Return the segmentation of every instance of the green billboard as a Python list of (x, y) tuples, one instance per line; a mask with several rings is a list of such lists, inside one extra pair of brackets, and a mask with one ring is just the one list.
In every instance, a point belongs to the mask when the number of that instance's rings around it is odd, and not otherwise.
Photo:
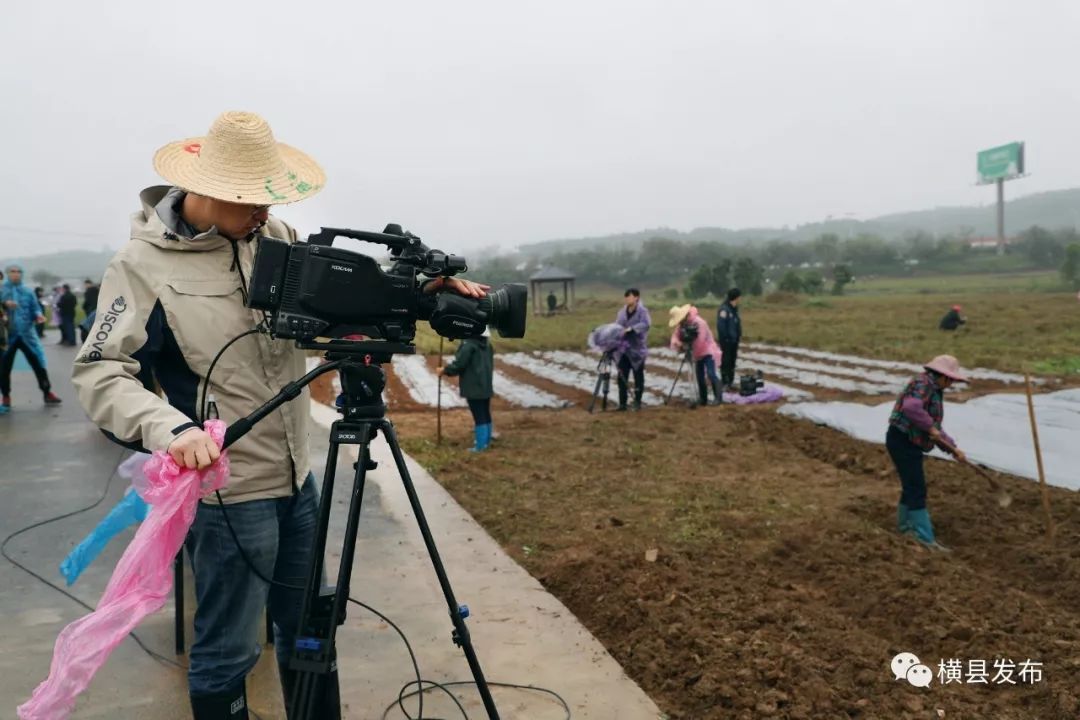
[(982, 184), (994, 182), (998, 180), (1008, 180), (1024, 174), (1024, 142), (1015, 142), (982, 151), (977, 154), (977, 163), (978, 183)]

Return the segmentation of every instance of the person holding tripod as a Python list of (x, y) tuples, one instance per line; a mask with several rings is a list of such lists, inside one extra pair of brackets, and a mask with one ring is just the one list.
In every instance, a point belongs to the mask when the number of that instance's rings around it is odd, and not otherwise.
[(683, 353), (689, 348), (694, 364), (698, 390), (699, 406), (708, 404), (708, 387), (705, 380), (707, 375), (714, 394), (714, 403), (718, 405), (723, 402), (721, 384), (716, 372), (716, 366), (721, 358), (721, 351), (714, 340), (707, 322), (700, 316), (696, 307), (688, 305), (672, 307), (669, 313), (669, 327), (674, 328), (670, 344), (671, 349)]
[[(147, 188), (140, 195), (141, 209), (132, 217), (130, 241), (110, 262), (101, 283), (97, 315), (89, 339), (75, 359), (72, 377), (78, 396), (90, 419), (112, 439), (135, 450), (168, 452), (182, 468), (205, 469), (219, 458), (219, 448), (202, 427), (207, 412), (197, 402), (203, 390), (214, 395), (219, 415), (229, 422), (244, 417), (273, 397), (282, 387), (305, 374), (305, 354), (292, 343), (260, 332), (237, 340), (219, 356), (212, 381), (208, 367), (226, 344), (263, 323), (263, 314), (245, 306), (259, 238), (270, 236), (295, 243), (296, 230), (270, 215), (270, 206), (301, 201), (322, 191), (326, 175), (312, 157), (276, 141), (267, 122), (253, 113), (232, 112), (219, 115), (206, 136), (165, 144), (154, 156), (154, 168), (170, 185)], [(319, 500), (308, 458), (310, 396), (306, 387), (297, 399), (271, 412), (230, 449), (230, 484), (220, 492), (224, 508), (213, 495), (200, 504), (186, 542), (195, 577), (195, 636), (189, 656), (188, 687), (194, 720), (243, 720), (248, 718), (245, 683), (259, 656), (258, 633), (268, 601), (275, 628), (275, 649), (287, 706), (294, 675), (289, 667), (315, 535)], [(484, 297), (487, 286), (452, 278), (428, 282), (423, 291), (449, 290), (470, 297)], [(326, 704), (319, 717), (340, 718), (337, 687), (326, 687)]]
[(648, 310), (640, 300), (640, 291), (636, 288), (628, 288), (624, 294), (625, 305), (619, 310), (615, 323), (625, 328), (623, 337), (613, 354), (613, 358), (616, 364), (619, 399), (618, 411), (627, 411), (629, 374), (633, 371), (634, 379), (634, 395), (633, 408), (636, 412), (641, 409), (641, 403), (644, 390), (644, 365), (648, 353), (647, 338), (651, 323), (651, 317)]
[(739, 307), (741, 292), (739, 288), (732, 288), (727, 292), (725, 301), (718, 310), (717, 317), (717, 336), (722, 354), (721, 369), (721, 381), (724, 387), (730, 390), (734, 388), (735, 374), (739, 344), (741, 340), (741, 321), (739, 313)]

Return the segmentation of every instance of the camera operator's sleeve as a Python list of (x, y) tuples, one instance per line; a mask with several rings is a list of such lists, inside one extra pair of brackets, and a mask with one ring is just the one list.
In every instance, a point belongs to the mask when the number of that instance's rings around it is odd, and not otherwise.
[(153, 391), (153, 361), (162, 347), (161, 312), (157, 297), (125, 250), (120, 252), (110, 263), (102, 280), (97, 315), (89, 335), (73, 365), (72, 378), (80, 402), (93, 422), (112, 439), (132, 449), (152, 451), (165, 450), (177, 435), (198, 425)]
[(445, 366), (443, 371), (446, 376), (454, 376), (459, 374), (468, 366), (471, 361), (471, 357), (475, 350), (474, 344), (470, 343), (462, 342), (456, 352), (453, 360)]

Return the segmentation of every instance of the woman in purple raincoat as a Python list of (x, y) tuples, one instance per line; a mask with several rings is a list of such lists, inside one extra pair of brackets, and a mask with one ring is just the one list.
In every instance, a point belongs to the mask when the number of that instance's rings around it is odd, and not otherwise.
[(633, 370), (634, 380), (634, 397), (633, 410), (640, 410), (642, 396), (644, 389), (644, 365), (647, 354), (647, 337), (651, 324), (651, 319), (648, 309), (640, 302), (640, 291), (636, 288), (630, 288), (624, 293), (625, 305), (619, 310), (615, 323), (625, 328), (623, 338), (613, 355), (618, 371), (617, 375), (619, 398), (619, 411), (627, 411), (628, 387), (629, 374)]

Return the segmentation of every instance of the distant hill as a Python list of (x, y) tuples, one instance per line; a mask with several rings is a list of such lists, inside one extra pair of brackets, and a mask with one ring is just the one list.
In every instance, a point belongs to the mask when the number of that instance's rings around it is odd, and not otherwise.
[(11, 257), (0, 260), (0, 266), (6, 267), (10, 262), (19, 262), (24, 268), (28, 285), (35, 271), (44, 270), (60, 278), (62, 282), (82, 281), (87, 278), (99, 281), (108, 263), (117, 251), (112, 249), (103, 249), (97, 251), (81, 250), (56, 252), (47, 254)]
[[(865, 233), (879, 236), (889, 240), (901, 238), (908, 233), (922, 231), (937, 235), (955, 234), (960, 235), (991, 236), (996, 234), (996, 221), (993, 204), (983, 206), (945, 207), (885, 215), (863, 221), (847, 219), (826, 220), (790, 228), (755, 228), (733, 229), (717, 227), (703, 227), (684, 232), (665, 227), (634, 232), (595, 237), (551, 240), (521, 246), (520, 253), (526, 256), (543, 257), (560, 251), (569, 252), (590, 248), (612, 247), (629, 250), (637, 250), (646, 239), (660, 237), (688, 242), (717, 242), (734, 245), (777, 239), (792, 241), (809, 240), (824, 233), (834, 233), (843, 237)], [(1013, 235), (1035, 225), (1053, 229), (1080, 226), (1080, 188), (1028, 195), (1006, 202), (1006, 234)]]

